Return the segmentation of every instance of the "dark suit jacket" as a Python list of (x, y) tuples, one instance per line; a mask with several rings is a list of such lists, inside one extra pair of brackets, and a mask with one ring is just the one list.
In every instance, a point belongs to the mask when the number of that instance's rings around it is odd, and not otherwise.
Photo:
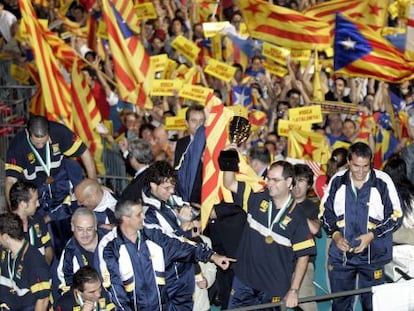
[(120, 201), (124, 201), (129, 200), (136, 201), (141, 200), (142, 202), (142, 190), (145, 184), (146, 175), (147, 169), (143, 171), (133, 179), (129, 185), (125, 188), (120, 197)]
[(174, 157), (174, 168), (178, 165), (191, 140), (191, 137), (188, 135), (177, 140)]
[[(198, 165), (196, 178), (193, 187), (190, 198), (190, 202), (201, 203), (201, 199), (202, 177), (202, 162), (200, 158), (200, 161)], [(188, 135), (181, 138), (177, 141), (175, 150), (174, 163), (174, 168), (176, 168), (185, 152), (192, 138)]]

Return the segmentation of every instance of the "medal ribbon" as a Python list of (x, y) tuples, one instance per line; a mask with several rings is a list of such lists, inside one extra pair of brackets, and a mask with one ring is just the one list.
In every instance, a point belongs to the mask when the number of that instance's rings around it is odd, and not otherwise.
[(51, 162), (50, 152), (49, 139), (46, 143), (45, 158), (46, 156), (46, 164), (45, 162), (40, 155), (36, 149), (31, 142), (29, 137), (29, 133), (27, 132), (26, 138), (28, 143), (36, 158), (41, 165), (48, 177), (50, 176)]
[(14, 279), (15, 275), (16, 262), (20, 255), (22, 251), (26, 246), (27, 242), (25, 239), (22, 245), (19, 249), (12, 261), (11, 263), (11, 251), (8, 252), (8, 264), (7, 268), (8, 268), (9, 279), (11, 282), (13, 287), (10, 291), (14, 291), (15, 287), (17, 287), (16, 283)]
[(290, 204), (292, 200), (292, 196), (290, 194), (288, 199), (280, 210), (274, 218), (272, 222), (271, 220), (272, 216), (272, 199), (269, 200), (268, 217), (268, 227), (269, 231), (272, 231), (273, 226), (280, 221), (280, 219)]

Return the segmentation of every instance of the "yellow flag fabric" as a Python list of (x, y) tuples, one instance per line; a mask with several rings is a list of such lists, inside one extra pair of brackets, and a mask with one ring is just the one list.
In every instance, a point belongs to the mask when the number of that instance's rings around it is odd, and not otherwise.
[(315, 19), (334, 25), (335, 21), (335, 15), (339, 12), (348, 16), (363, 24), (368, 26), (376, 30), (385, 26), (387, 18), (388, 1), (368, 0), (334, 0), (330, 1), (326, 1), (310, 8), (304, 11), (304, 14)]
[(323, 101), (325, 100), (325, 96), (322, 87), (320, 79), (320, 73), (321, 67), (319, 64), (319, 59), (317, 51), (314, 52), (315, 56), (314, 69), (315, 67), (313, 78), (313, 98), (311, 98), (315, 101)]
[[(108, 0), (102, 1), (102, 12), (103, 18), (107, 25), (109, 45), (112, 53), (115, 73), (119, 94), (121, 99), (130, 103), (143, 107), (152, 107), (152, 103), (149, 93), (150, 93), (153, 74), (153, 66), (150, 61), (150, 57), (148, 53), (145, 49), (139, 37), (133, 31), (132, 22), (128, 23), (128, 19), (123, 19), (122, 13), (118, 7), (118, 2), (115, 4)], [(126, 0), (125, 3), (128, 2), (128, 6), (132, 6), (132, 1)]]
[[(202, 189), (201, 216), (202, 228), (204, 229), (207, 224), (211, 210), (216, 203), (223, 202), (233, 202), (232, 193), (223, 186), (223, 173), (219, 170), (218, 160), (219, 154), (229, 142), (228, 135), (228, 125), (234, 114), (232, 110), (224, 106), (220, 99), (210, 95), (206, 102), (206, 106), (210, 111), (209, 116), (206, 122), (206, 144), (203, 163), (203, 176)], [(264, 182), (254, 171), (248, 164), (243, 156), (239, 154), (239, 172), (236, 173), (236, 180), (245, 182), (255, 191), (260, 191), (264, 186)]]
[(40, 84), (46, 107), (46, 118), (65, 124), (68, 127), (72, 129), (71, 111), (72, 101), (70, 94), (70, 88), (63, 76), (55, 56), (53, 55), (51, 47), (45, 39), (43, 32), (44, 27), (39, 23), (30, 0), (20, 0), (19, 2), (22, 15), (22, 21), (25, 25), (28, 33), (28, 39), (33, 51), (34, 59), (39, 75)]
[(71, 74), (73, 106), (74, 115), (73, 116), (74, 130), (88, 147), (95, 161), (96, 167), (99, 174), (104, 175), (105, 173), (105, 167), (103, 161), (103, 146), (102, 139), (98, 132), (95, 129), (102, 118), (94, 98), (88, 85), (80, 69), (80, 62), (74, 62)]
[(298, 49), (314, 49), (323, 50), (331, 46), (332, 42), (332, 37), (330, 32), (334, 26), (320, 20), (303, 14), (303, 13), (280, 6), (273, 5), (268, 2), (257, 0), (249, 0), (247, 1), (239, 1), (240, 10), (241, 10), (249, 32), (252, 37), (273, 43), (281, 46)]
[(288, 157), (296, 158), (298, 159), (309, 160), (323, 164), (326, 164), (330, 156), (329, 143), (324, 135), (317, 133), (298, 130), (290, 131), (288, 135)]

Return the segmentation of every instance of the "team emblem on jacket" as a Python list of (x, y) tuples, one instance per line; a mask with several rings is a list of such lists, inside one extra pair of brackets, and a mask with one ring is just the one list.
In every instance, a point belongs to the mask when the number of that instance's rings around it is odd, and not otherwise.
[(260, 211), (265, 213), (265, 211), (266, 213), (269, 207), (269, 202), (265, 200), (262, 200), (261, 204), (260, 202)]

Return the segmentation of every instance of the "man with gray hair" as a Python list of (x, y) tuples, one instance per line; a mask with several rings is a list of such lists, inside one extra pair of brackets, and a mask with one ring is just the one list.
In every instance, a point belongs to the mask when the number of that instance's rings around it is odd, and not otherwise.
[(120, 197), (121, 201), (129, 200), (136, 201), (142, 200), (142, 189), (145, 182), (146, 171), (150, 164), (153, 162), (154, 158), (152, 151), (151, 144), (142, 139), (137, 139), (132, 141), (129, 145), (128, 150), (129, 151), (127, 160), (136, 172), (134, 178), (129, 185), (125, 188)]
[(61, 255), (57, 270), (57, 275), (59, 282), (59, 289), (64, 292), (66, 292), (72, 284), (73, 276), (76, 271), (81, 267), (88, 265), (94, 267), (95, 257), (95, 251), (102, 236), (109, 231), (103, 230), (98, 231), (97, 224), (97, 220), (94, 212), (84, 207), (79, 207), (74, 213), (72, 217), (71, 226), (73, 233), (73, 237), (68, 241)]
[[(144, 214), (142, 202), (124, 201), (118, 203), (115, 210), (115, 215), (120, 224), (103, 237), (98, 246), (99, 271), (104, 287), (111, 292), (112, 300), (118, 308), (126, 311), (139, 310), (172, 310), (172, 297), (167, 294), (164, 288), (168, 283), (165, 273), (166, 266), (171, 262), (178, 261), (193, 263), (200, 261), (205, 262), (209, 261), (226, 270), (234, 259), (223, 256), (216, 253), (203, 244), (192, 244), (183, 242), (176, 238), (165, 234), (159, 229), (144, 227)], [(182, 307), (177, 310), (188, 310)]]

